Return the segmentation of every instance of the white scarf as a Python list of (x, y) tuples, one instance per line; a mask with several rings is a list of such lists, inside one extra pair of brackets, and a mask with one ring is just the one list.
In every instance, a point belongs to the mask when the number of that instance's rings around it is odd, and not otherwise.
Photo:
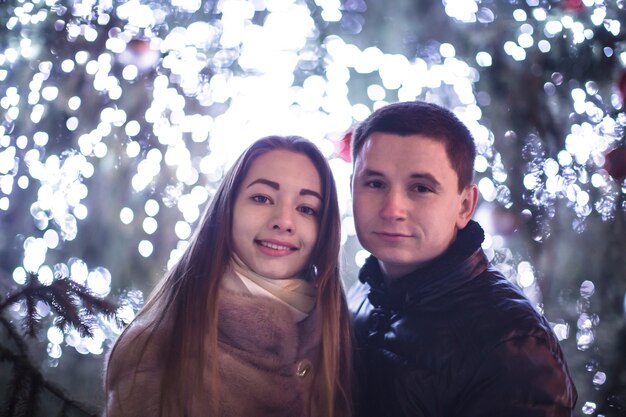
[[(293, 314), (295, 322), (299, 322), (307, 317), (315, 306), (317, 291), (314, 285), (301, 278), (296, 277), (281, 279), (273, 279), (262, 276), (253, 271), (235, 254), (232, 255), (231, 266), (235, 274), (251, 294), (272, 298), (282, 303), (288, 307)], [(227, 273), (224, 278), (227, 279), (230, 274)]]

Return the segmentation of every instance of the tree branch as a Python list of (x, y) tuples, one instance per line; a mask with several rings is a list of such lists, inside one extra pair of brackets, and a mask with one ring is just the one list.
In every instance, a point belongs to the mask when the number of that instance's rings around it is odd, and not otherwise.
[(30, 361), (23, 354), (16, 354), (7, 348), (0, 345), (0, 354), (10, 360), (22, 369), (28, 373), (31, 377), (40, 382), (43, 387), (66, 404), (72, 407), (90, 417), (96, 417), (99, 415), (93, 411), (88, 409), (88, 407), (77, 401), (70, 398), (69, 397), (62, 388), (51, 382), (46, 380), (40, 371), (30, 363)]

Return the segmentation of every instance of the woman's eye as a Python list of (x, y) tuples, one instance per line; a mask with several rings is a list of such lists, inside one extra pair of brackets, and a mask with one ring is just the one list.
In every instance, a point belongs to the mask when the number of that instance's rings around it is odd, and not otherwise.
[(255, 195), (251, 197), (252, 200), (258, 203), (265, 204), (270, 203), (271, 201), (267, 196), (261, 195)]
[(301, 213), (312, 216), (317, 216), (317, 214), (318, 214), (316, 210), (310, 207), (306, 206), (302, 206), (297, 209), (301, 212)]

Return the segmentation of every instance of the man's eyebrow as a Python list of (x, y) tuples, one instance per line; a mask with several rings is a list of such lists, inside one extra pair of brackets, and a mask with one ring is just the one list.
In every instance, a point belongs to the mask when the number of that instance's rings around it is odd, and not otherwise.
[[(438, 187), (442, 184), (430, 173), (424, 173), (416, 172), (410, 174), (408, 178), (415, 179), (421, 179), (429, 181), (433, 186)], [(364, 169), (364, 176), (369, 177), (386, 177), (382, 172), (371, 169)]]
[[(280, 183), (263, 178), (258, 178), (250, 183), (246, 188), (248, 188), (256, 184), (263, 184), (268, 186), (276, 190), (280, 190)], [(323, 200), (322, 196), (318, 192), (308, 189), (304, 188), (301, 189), (299, 194), (305, 196), (303, 195), (308, 195), (316, 197), (321, 200)]]
[(440, 182), (432, 175), (428, 173), (414, 173), (410, 175), (410, 178), (415, 179), (424, 179), (432, 183), (433, 186), (438, 187), (440, 186)]
[(364, 175), (367, 176), (379, 176), (384, 177), (384, 174), (381, 172), (370, 169), (365, 169), (364, 171)]
[(263, 178), (258, 178), (250, 183), (246, 188), (248, 188), (256, 184), (263, 184), (268, 186), (276, 190), (280, 190), (280, 184), (276, 182)]

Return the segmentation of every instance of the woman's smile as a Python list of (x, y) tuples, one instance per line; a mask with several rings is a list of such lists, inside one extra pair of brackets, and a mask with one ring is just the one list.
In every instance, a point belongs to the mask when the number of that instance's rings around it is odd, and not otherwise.
[(276, 255), (289, 254), (293, 252), (298, 250), (298, 248), (288, 243), (279, 242), (271, 240), (255, 240), (255, 243), (260, 246), (260, 250), (270, 255)]

